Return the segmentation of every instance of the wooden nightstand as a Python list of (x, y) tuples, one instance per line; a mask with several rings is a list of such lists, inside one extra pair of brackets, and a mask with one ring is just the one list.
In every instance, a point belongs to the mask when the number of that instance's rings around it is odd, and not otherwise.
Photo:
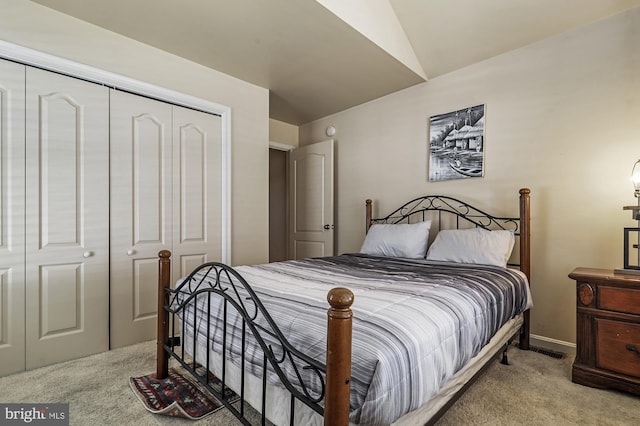
[(608, 388), (626, 391), (640, 395), (640, 275), (615, 274), (612, 270), (577, 268), (568, 276), (576, 281), (577, 313), (576, 357), (572, 368), (572, 382), (599, 388)]

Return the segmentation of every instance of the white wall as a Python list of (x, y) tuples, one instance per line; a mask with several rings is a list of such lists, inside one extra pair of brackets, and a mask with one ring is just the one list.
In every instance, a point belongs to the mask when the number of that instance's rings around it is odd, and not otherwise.
[(299, 147), (299, 130), (298, 126), (273, 119), (269, 119), (269, 141), (280, 144), (289, 145), (295, 147)]
[[(301, 145), (324, 139), (324, 129), (331, 124), (336, 126), (337, 238), (337, 252), (358, 251), (364, 235), (364, 200), (369, 197), (377, 201), (377, 212), (382, 215), (412, 197), (432, 193), (459, 196), (484, 209), (510, 215), (518, 214), (517, 190), (529, 186), (532, 191), (532, 284), (535, 306), (532, 312), (532, 333), (561, 341), (575, 342), (575, 284), (566, 276), (577, 266), (612, 268), (622, 267), (622, 228), (636, 224), (621, 206), (635, 203), (630, 177), (632, 166), (640, 156), (640, 7), (627, 12), (499, 56), (301, 127), (300, 136)], [(428, 117), (482, 103), (486, 105), (485, 128), (485, 177), (432, 183), (427, 181)]]
[(230, 107), (232, 111), (232, 232), (232, 260), (233, 264), (260, 263), (268, 261), (268, 164), (269, 110), (267, 90), (92, 25), (25, 0), (0, 0), (0, 39), (67, 59), (207, 100)]

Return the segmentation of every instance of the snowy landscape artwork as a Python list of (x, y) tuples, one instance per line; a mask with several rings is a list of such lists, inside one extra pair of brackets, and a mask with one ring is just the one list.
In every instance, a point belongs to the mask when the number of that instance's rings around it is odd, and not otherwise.
[(429, 159), (428, 176), (429, 181), (437, 181), (480, 177), (484, 176), (484, 126), (485, 104), (470, 107), (451, 112), (430, 117), (429, 122)]

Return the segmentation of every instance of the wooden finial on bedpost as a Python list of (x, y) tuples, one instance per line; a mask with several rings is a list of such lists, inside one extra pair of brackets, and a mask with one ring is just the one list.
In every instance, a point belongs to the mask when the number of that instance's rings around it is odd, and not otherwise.
[(367, 198), (366, 203), (366, 219), (365, 230), (365, 234), (369, 232), (368, 231), (371, 225), (372, 215), (372, 200)]
[(171, 252), (167, 250), (163, 250), (158, 253), (159, 259), (158, 290), (157, 323), (157, 362), (156, 379), (165, 379), (168, 375), (168, 358), (167, 353), (164, 348), (164, 344), (168, 341), (169, 331), (168, 314), (165, 308), (165, 302), (166, 294), (165, 289), (170, 288), (171, 282)]
[(352, 329), (352, 312), (350, 308), (354, 300), (353, 292), (345, 288), (334, 288), (327, 294), (327, 300), (331, 307), (328, 311), (327, 340), (326, 369), (326, 384), (324, 422), (324, 426), (347, 426), (349, 421), (351, 365)]
[[(530, 248), (530, 196), (531, 190), (528, 188), (523, 188), (519, 190), (520, 196), (520, 269), (526, 276), (530, 284), (530, 259), (531, 255)], [(519, 344), (520, 349), (529, 350), (530, 346), (530, 310), (524, 311), (524, 321), (520, 335)]]
[(530, 279), (530, 196), (531, 190), (528, 188), (523, 188), (519, 190), (520, 196), (520, 265), (520, 270)]

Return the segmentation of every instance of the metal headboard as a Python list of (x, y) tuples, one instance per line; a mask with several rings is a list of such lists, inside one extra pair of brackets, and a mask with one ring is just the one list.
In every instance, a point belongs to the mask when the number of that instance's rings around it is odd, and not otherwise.
[[(372, 217), (372, 200), (366, 200), (367, 215), (366, 220), (366, 232), (374, 223), (387, 223), (391, 224), (406, 223), (412, 223), (432, 219), (432, 230), (435, 225), (437, 230), (448, 229), (460, 229), (474, 227), (478, 227), (490, 230), (499, 229), (513, 231), (517, 241), (514, 250), (509, 266), (522, 266), (524, 256), (528, 256), (528, 234), (525, 242), (518, 244), (518, 240), (522, 240), (523, 228), (528, 232), (528, 222), (529, 218), (528, 203), (530, 190), (524, 187), (520, 192), (520, 216), (514, 217), (495, 216), (477, 208), (461, 200), (447, 196), (437, 195), (428, 195), (411, 200), (384, 217), (376, 218)], [(523, 253), (523, 243), (526, 243), (526, 253)], [(528, 271), (524, 271), (528, 276)]]

